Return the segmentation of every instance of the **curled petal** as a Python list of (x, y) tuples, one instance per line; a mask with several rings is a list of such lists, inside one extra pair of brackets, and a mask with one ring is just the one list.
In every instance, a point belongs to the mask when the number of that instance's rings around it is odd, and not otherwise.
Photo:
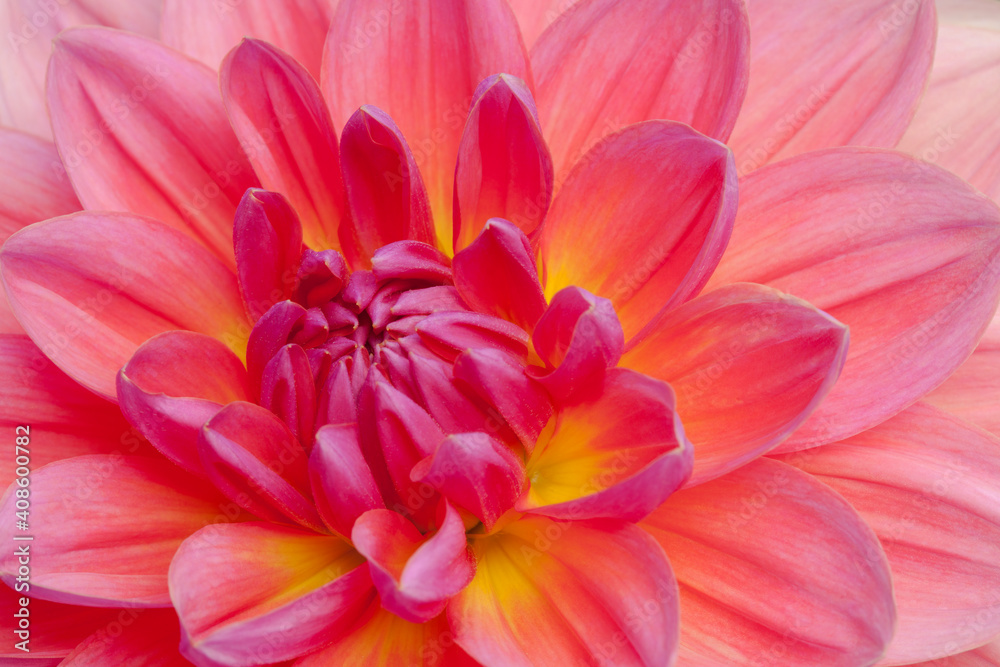
[(379, 283), (393, 279), (404, 280), (417, 280), (440, 283), (450, 283), (452, 278), (451, 263), (448, 257), (431, 245), (414, 241), (397, 241), (384, 246), (375, 251), (372, 260), (373, 275)]
[(472, 580), (475, 570), (475, 563), (468, 550), (463, 522), (457, 511), (445, 503), (445, 516), (437, 532), (427, 539), (402, 515), (388, 510), (372, 510), (361, 516), (355, 524), (351, 537), (358, 551), (367, 558), (372, 579), (379, 592), (383, 607), (409, 621), (416, 623), (429, 621), (443, 611), (450, 597), (461, 591)]
[(736, 212), (737, 179), (731, 152), (722, 144), (701, 135), (683, 124), (650, 120), (606, 137), (577, 165), (555, 199), (542, 232), (541, 251), (546, 276), (545, 292), (548, 297), (573, 284), (612, 301), (628, 340), (637, 335), (661, 311), (674, 307), (696, 295), (708, 280), (728, 242)]
[(497, 317), (473, 312), (455, 311), (436, 313), (426, 318), (417, 325), (416, 330), (424, 344), (445, 359), (452, 360), (459, 354), (468, 349), (486, 348), (503, 350), (518, 358), (526, 358), (528, 336), (521, 328)]
[(255, 324), (248, 339), (246, 361), (248, 375), (254, 388), (254, 394), (259, 395), (261, 380), (266, 366), (279, 350), (287, 344), (293, 333), (304, 329), (305, 321), (307, 317), (307, 310), (297, 303), (287, 300), (276, 303)]
[(280, 350), (265, 368), (262, 381), (260, 405), (270, 410), (283, 420), (297, 440), (308, 449), (312, 444), (315, 429), (316, 411), (316, 384), (307, 353), (300, 345), (287, 345)]
[(891, 639), (896, 615), (888, 563), (871, 529), (845, 500), (812, 477), (776, 461), (761, 458), (716, 480), (677, 493), (641, 524), (668, 552), (680, 587), (681, 659), (685, 664), (751, 666), (775, 659), (780, 650), (780, 664), (795, 667), (872, 665), (878, 660)]
[(315, 445), (309, 461), (309, 473), (312, 491), (321, 517), (330, 528), (345, 537), (350, 537), (353, 526), (358, 517), (370, 510), (384, 508), (384, 503), (374, 478), (361, 450), (357, 424), (326, 425), (317, 431)]
[[(475, 393), (465, 391), (454, 379), (451, 365), (442, 361), (426, 357), (421, 354), (410, 354), (410, 364), (413, 380), (419, 394), (420, 402), (447, 433), (466, 432), (485, 432), (494, 433), (502, 430), (504, 425), (502, 416), (475, 400)], [(433, 447), (427, 454), (433, 453)]]
[(574, 405), (558, 409), (541, 436), (527, 463), (528, 491), (516, 505), (516, 509), (564, 519), (612, 518), (636, 522), (650, 513), (686, 482), (692, 470), (692, 450), (675, 409), (674, 391), (666, 384), (626, 369), (609, 370), (598, 396)]

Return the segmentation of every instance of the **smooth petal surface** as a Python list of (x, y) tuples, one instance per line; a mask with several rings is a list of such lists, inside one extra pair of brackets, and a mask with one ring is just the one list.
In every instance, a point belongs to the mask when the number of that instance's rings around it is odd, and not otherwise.
[(306, 68), (314, 78), (319, 78), (324, 42), (336, 0), (293, 0), (277, 3), (267, 0), (247, 0), (215, 2), (205, 2), (201, 0), (164, 0), (162, 34), (164, 43), (195, 58), (213, 69), (218, 69), (225, 55), (247, 36), (268, 42), (287, 52)]
[[(0, 128), (0, 246), (13, 233), (30, 224), (80, 210), (81, 206), (61, 165), (59, 156), (53, 144), (23, 133)], [(4, 293), (0, 289), (0, 333), (23, 333), (10, 308)]]
[(788, 455), (782, 459), (812, 474), (846, 498), (876, 532), (886, 552), (892, 571), (899, 620), (893, 642), (881, 664), (902, 665), (931, 659), (975, 648), (1000, 634), (1000, 617), (996, 612), (1000, 599), (1000, 441), (933, 407), (918, 404), (887, 422), (848, 440), (817, 449)]
[(874, 664), (890, 641), (895, 618), (889, 568), (875, 535), (849, 504), (815, 479), (779, 462), (762, 458), (711, 482), (677, 493), (641, 525), (654, 536), (668, 554), (680, 587), (681, 664), (703, 666), (723, 664), (736, 667), (772, 662), (791, 667), (854, 667)]
[(914, 667), (993, 667), (1000, 662), (1000, 639), (974, 650), (955, 655), (937, 658), (930, 661), (915, 664)]
[(451, 212), (456, 159), (465, 121), (474, 92), (481, 81), (494, 74), (507, 73), (533, 84), (515, 17), (506, 3), (499, 0), (414, 0), (408, 3), (391, 0), (340, 0), (326, 44), (322, 84), (335, 124), (343, 125), (359, 106), (369, 104), (381, 108), (399, 124), (423, 175), (434, 214), (438, 244), (443, 250), (452, 247)]
[[(0, 377), (5, 378), (0, 388), (0, 428), (14, 435), (17, 426), (27, 426), (33, 446), (29, 446), (31, 466), (33, 470), (55, 461), (85, 454), (146, 453), (150, 450), (132, 430), (114, 405), (83, 388), (51, 363), (28, 337), (23, 335), (1, 334), (0, 339)], [(0, 483), (5, 489), (15, 478), (16, 458), (12, 456), (0, 463)]]
[(676, 412), (674, 392), (666, 384), (626, 369), (609, 370), (598, 396), (577, 404), (558, 409), (543, 432), (528, 461), (526, 472), (530, 487), (515, 509), (565, 519), (611, 518), (637, 521), (651, 512), (687, 481), (692, 469), (692, 450)]
[(794, 431), (818, 407), (836, 383), (848, 352), (848, 328), (805, 302), (759, 285), (737, 284), (710, 291), (662, 317), (648, 336), (621, 359), (621, 365), (668, 382), (677, 394), (677, 410), (695, 452), (694, 472), (687, 486), (693, 486), (726, 473), (771, 450)]
[(851, 344), (844, 371), (822, 406), (778, 451), (796, 449), (835, 441), (862, 431), (892, 416), (944, 381), (972, 351), (996, 309), (1000, 283), (1000, 209), (949, 173), (899, 154), (868, 149), (837, 149), (801, 156), (758, 171), (741, 181), (740, 208), (732, 241), (709, 287), (732, 282), (760, 282), (803, 299), (851, 328)]
[(661, 549), (649, 536), (635, 526), (612, 521), (558, 522), (542, 517), (526, 517), (507, 525), (500, 533), (476, 539), (473, 546), (478, 560), (477, 577), (449, 605), (448, 618), (457, 643), (474, 658), (485, 665), (524, 667), (542, 665), (612, 664), (624, 667), (656, 667), (673, 664), (677, 648), (678, 625), (677, 588), (671, 569)]
[(33, 662), (24, 659), (26, 653), (13, 644), (21, 642), (20, 637), (12, 633), (19, 621), (15, 615), (22, 609), (21, 600), (25, 595), (5, 585), (0, 585), (0, 611), (5, 617), (5, 630), (17, 638), (0, 648), (0, 664), (16, 667), (46, 667), (50, 664), (57, 664), (91, 634), (102, 630), (112, 623), (132, 621), (137, 615), (145, 612), (137, 610), (97, 610), (93, 608), (55, 603), (36, 598), (30, 599), (27, 605), (29, 624), (28, 645)]
[(118, 622), (120, 627), (109, 624), (107, 628), (94, 633), (79, 644), (60, 665), (64, 667), (104, 667), (108, 665), (120, 665), (124, 667), (186, 667), (191, 664), (183, 658), (178, 650), (180, 636), (176, 614), (171, 610), (143, 610), (139, 612), (128, 610), (127, 623)]
[(157, 221), (125, 214), (84, 212), (34, 225), (9, 238), (0, 251), (0, 271), (12, 308), (27, 332), (49, 358), (75, 380), (104, 397), (115, 400), (115, 376), (139, 346), (154, 335), (174, 329), (190, 330), (214, 336), (242, 355), (249, 330), (235, 277), (216, 257), (183, 234)]
[(703, 0), (695, 3), (681, 0), (582, 0), (565, 11), (539, 39), (531, 51), (531, 63), (536, 79), (541, 120), (555, 163), (557, 185), (562, 183), (568, 172), (597, 142), (631, 124), (652, 119), (665, 119), (682, 122), (715, 139), (727, 141), (746, 93), (749, 58), (749, 28), (743, 3), (732, 0)]
[(552, 161), (539, 125), (537, 110), (528, 85), (522, 79), (499, 73), (483, 81), (476, 90), (459, 149), (455, 178), (454, 229), (454, 249), (456, 253), (472, 243), (486, 222), (492, 218), (502, 218), (511, 221), (529, 237), (540, 227), (551, 202), (554, 176)]
[(544, 31), (564, 12), (570, 8), (580, 0), (508, 0), (517, 17), (526, 46), (530, 49)]
[(1000, 7), (988, 0), (944, 0), (938, 4), (939, 23), (934, 62), (928, 86), (912, 122), (896, 148), (953, 171), (996, 201), (1000, 201), (1000, 111), (995, 96), (982, 96), (982, 91), (1000, 88)]
[(291, 659), (325, 646), (340, 628), (347, 628), (375, 595), (361, 556), (340, 537), (320, 536), (297, 529), (261, 523), (246, 524), (209, 526), (183, 543), (170, 567), (170, 596), (181, 620), (183, 635), (182, 652), (194, 661), (206, 658), (226, 667), (249, 667)]
[(233, 264), (232, 225), (234, 211), (245, 190), (259, 184), (228, 122), (213, 72), (157, 42), (127, 33), (96, 28), (81, 28), (63, 33), (56, 41), (47, 79), (48, 100), (56, 143), (66, 170), (85, 208), (122, 211), (153, 217), (190, 234), (229, 264)]
[(626, 342), (638, 334), (661, 310), (677, 305), (697, 294), (712, 273), (728, 242), (736, 212), (737, 182), (730, 149), (678, 123), (650, 121), (630, 127), (603, 140), (575, 168), (554, 201), (541, 236), (541, 253), (545, 270), (545, 292), (548, 297), (573, 284), (612, 301), (625, 330)]
[(958, 416), (1000, 437), (1000, 349), (984, 349), (980, 348), (965, 362), (939, 387), (923, 398), (926, 402)]
[(306, 243), (314, 250), (339, 248), (338, 229), (347, 214), (340, 168), (338, 139), (318, 85), (306, 70), (289, 55), (267, 43), (256, 40), (244, 40), (224, 61), (220, 75), (220, 84), (229, 118), (263, 186), (286, 196), (301, 219)]
[(751, 0), (747, 3), (753, 32), (749, 89), (731, 141), (741, 176), (766, 164), (812, 150), (849, 145), (892, 147), (904, 134), (926, 84), (934, 54), (936, 20), (933, 0), (915, 0), (904, 5), (893, 0), (853, 0), (835, 5), (806, 6), (791, 0)]
[(316, 440), (309, 462), (309, 473), (312, 491), (320, 514), (327, 526), (346, 538), (350, 537), (353, 526), (358, 517), (370, 510), (384, 508), (384, 503), (377, 485), (361, 449), (357, 424), (324, 425), (316, 434)]
[[(155, 458), (129, 457), (117, 454), (84, 456), (55, 462), (32, 472), (30, 530), (36, 544), (46, 544), (46, 549), (31, 549), (31, 597), (52, 601), (103, 607), (165, 607), (171, 605), (167, 589), (167, 569), (180, 543), (197, 529), (227, 518), (219, 513), (228, 510), (224, 499), (185, 473)], [(12, 548), (0, 558), (0, 571), (5, 582), (13, 587), (19, 561)], [(16, 498), (11, 488), (1, 503), (10, 516), (14, 517)], [(3, 528), (3, 535), (10, 544), (13, 536), (22, 534), (10, 520)]]
[(317, 396), (316, 383), (308, 354), (300, 345), (291, 344), (284, 346), (265, 368), (262, 381), (260, 405), (277, 415), (286, 425), (298, 441), (307, 451), (312, 445), (315, 431)]
[(402, 133), (390, 117), (378, 108), (364, 106), (351, 116), (344, 128), (341, 147), (341, 159), (348, 199), (352, 212), (351, 225), (340, 228), (340, 241), (346, 258), (354, 268), (370, 268), (372, 255), (381, 247), (396, 241), (413, 240), (435, 245), (434, 230), (427, 193), (414, 157)]

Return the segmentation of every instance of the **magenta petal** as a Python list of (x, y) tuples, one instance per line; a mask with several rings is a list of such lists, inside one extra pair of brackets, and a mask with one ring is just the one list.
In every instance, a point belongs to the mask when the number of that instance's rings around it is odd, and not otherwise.
[(456, 311), (436, 313), (424, 319), (415, 329), (424, 343), (444, 359), (451, 360), (466, 349), (485, 348), (502, 349), (519, 358), (526, 358), (528, 337), (524, 330), (509, 322), (494, 316), (471, 312)]
[(262, 377), (266, 366), (279, 350), (287, 344), (292, 333), (296, 326), (304, 322), (308, 312), (301, 305), (287, 300), (275, 304), (258, 320), (249, 337), (247, 348), (247, 371), (253, 387), (255, 395), (259, 394)]
[(326, 425), (317, 431), (315, 444), (309, 462), (309, 471), (311, 486), (319, 512), (325, 523), (334, 531), (349, 538), (356, 519), (369, 510), (384, 508), (384, 503), (371, 471), (363, 455), (360, 445), (358, 428), (356, 424)]
[(379, 284), (392, 279), (421, 280), (442, 283), (450, 283), (452, 277), (451, 262), (446, 255), (433, 246), (415, 241), (395, 241), (376, 250), (372, 259), (372, 271)]
[(308, 449), (312, 444), (315, 426), (316, 412), (316, 387), (309, 359), (304, 349), (298, 345), (291, 344), (282, 348), (268, 364), (265, 368), (262, 380), (260, 405), (270, 410), (284, 421), (298, 441)]
[(449, 598), (459, 592), (473, 579), (476, 565), (468, 550), (463, 522), (457, 511), (446, 503), (444, 518), (438, 531), (427, 540), (403, 515), (387, 510), (373, 510), (362, 515), (354, 526), (352, 538), (359, 552), (367, 558), (373, 581), (380, 594), (382, 606), (409, 621), (416, 623), (429, 621), (443, 611)]

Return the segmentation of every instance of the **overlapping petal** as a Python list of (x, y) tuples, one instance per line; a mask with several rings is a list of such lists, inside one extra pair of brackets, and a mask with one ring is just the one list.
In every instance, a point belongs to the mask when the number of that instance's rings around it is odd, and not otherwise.
[(173, 610), (128, 610), (127, 623), (119, 623), (120, 628), (109, 623), (107, 628), (103, 628), (83, 640), (60, 664), (64, 667), (103, 667), (111, 664), (132, 667), (186, 667), (191, 664), (181, 656), (177, 649), (180, 637), (177, 618)]
[(112, 623), (129, 623), (145, 610), (102, 610), (86, 607), (56, 603), (40, 599), (30, 599), (26, 607), (22, 607), (21, 602), (27, 591), (18, 592), (5, 585), (0, 585), (0, 610), (6, 619), (14, 619), (12, 625), (19, 625), (20, 617), (14, 615), (26, 613), (22, 609), (26, 608), (29, 627), (26, 636), (28, 642), (25, 646), (30, 648), (29, 659), (34, 658), (33, 663), (25, 660), (26, 652), (14, 645), (22, 641), (19, 635), (11, 634), (17, 638), (0, 648), (0, 660), (9, 665), (23, 665), (27, 663), (28, 667), (45, 667), (50, 663), (57, 664), (93, 633), (102, 631)]

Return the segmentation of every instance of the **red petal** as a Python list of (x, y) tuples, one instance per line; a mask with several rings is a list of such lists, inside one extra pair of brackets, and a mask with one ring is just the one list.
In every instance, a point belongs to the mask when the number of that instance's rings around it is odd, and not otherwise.
[(741, 176), (770, 162), (818, 149), (847, 145), (892, 147), (903, 136), (923, 91), (933, 60), (936, 21), (933, 1), (916, 0), (904, 5), (894, 0), (853, 0), (849, 3), (806, 5), (790, 0), (752, 0), (747, 4), (753, 31), (749, 89), (731, 141)]
[(851, 344), (843, 374), (823, 405), (778, 451), (829, 443), (857, 433), (891, 417), (941, 383), (969, 356), (996, 308), (1000, 283), (1000, 209), (949, 173), (895, 153), (861, 149), (837, 149), (801, 156), (756, 172), (742, 181), (739, 213), (732, 240), (711, 284), (746, 281), (763, 283), (808, 301), (851, 328)]
[(539, 39), (530, 55), (537, 82), (539, 110), (555, 163), (557, 183), (561, 183), (575, 163), (602, 138), (634, 123), (654, 119), (678, 120), (711, 137), (725, 142), (732, 130), (746, 91), (749, 60), (749, 32), (745, 7), (738, 0), (710, 0), (694, 3), (677, 0), (583, 0), (562, 14)]
[(629, 341), (661, 311), (687, 301), (702, 289), (718, 262), (728, 241), (736, 211), (737, 182), (730, 149), (678, 123), (652, 121), (635, 125), (610, 136), (592, 150), (571, 173), (556, 198), (542, 231), (541, 250), (546, 275), (545, 294), (550, 297), (571, 284), (612, 300)]
[(307, 451), (312, 445), (315, 429), (317, 399), (316, 384), (306, 351), (299, 345), (290, 344), (282, 348), (272, 359), (265, 368), (262, 380), (260, 405), (270, 410), (284, 421), (295, 437)]
[(669, 382), (677, 394), (678, 411), (695, 453), (694, 473), (688, 483), (689, 487), (724, 474), (775, 448), (812, 414), (832, 389), (839, 376), (848, 352), (848, 328), (805, 302), (759, 285), (739, 284), (713, 290), (671, 312), (657, 322), (652, 332), (622, 358), (621, 365)]
[(681, 660), (684, 664), (748, 667), (773, 659), (788, 667), (872, 665), (881, 655), (892, 636), (895, 614), (889, 568), (875, 535), (849, 504), (817, 480), (777, 461), (760, 459), (720, 478), (676, 494), (642, 524), (666, 550), (680, 586)]
[(124, 667), (189, 667), (190, 663), (182, 657), (178, 650), (180, 638), (177, 615), (171, 610), (144, 611), (140, 614), (129, 609), (120, 613), (126, 615), (127, 622), (112, 621), (86, 639), (61, 663), (61, 667), (105, 667), (109, 665), (120, 665)]
[[(52, 664), (57, 665), (85, 639), (93, 633), (105, 629), (112, 623), (129, 624), (147, 610), (98, 610), (93, 608), (49, 602), (38, 598), (28, 598), (5, 585), (0, 585), (0, 611), (4, 619), (4, 631), (17, 638), (0, 647), (0, 663), (10, 667), (48, 667), (47, 659), (54, 659)], [(22, 641), (19, 635), (12, 633), (20, 631), (18, 614), (23, 614), (21, 600), (29, 599), (26, 607), (29, 626), (26, 635), (31, 657), (14, 645)]]
[(159, 333), (177, 329), (197, 331), (217, 338), (241, 354), (249, 331), (235, 276), (217, 258), (183, 234), (156, 221), (125, 214), (84, 212), (34, 225), (10, 237), (0, 252), (0, 268), (12, 307), (29, 335), (60, 368), (86, 387), (112, 400), (115, 395), (115, 376), (139, 345)]
[(312, 491), (316, 499), (317, 507), (325, 523), (333, 530), (345, 537), (350, 537), (353, 526), (358, 517), (370, 510), (384, 508), (384, 503), (374, 478), (361, 450), (357, 424), (326, 425), (317, 431), (315, 445), (309, 461), (309, 472)]

